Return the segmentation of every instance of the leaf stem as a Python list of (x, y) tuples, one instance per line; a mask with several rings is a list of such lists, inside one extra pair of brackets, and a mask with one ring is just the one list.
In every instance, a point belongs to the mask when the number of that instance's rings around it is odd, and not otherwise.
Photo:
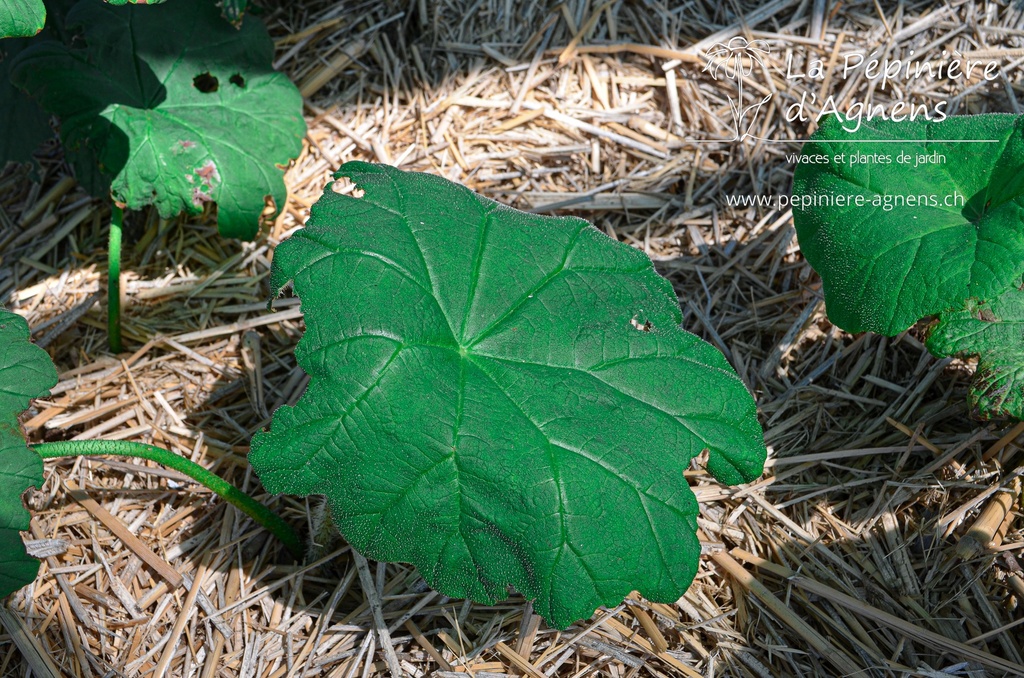
[(122, 351), (120, 312), (120, 276), (123, 209), (113, 203), (111, 210), (111, 219), (109, 233), (108, 256), (108, 344), (111, 351), (116, 354)]
[(152, 445), (122, 440), (83, 440), (79, 441), (60, 441), (36, 444), (31, 447), (44, 459), (83, 456), (112, 456), (141, 458), (151, 460), (184, 474), (206, 487), (252, 518), (276, 536), (298, 561), (303, 558), (303, 548), (300, 540), (294, 531), (281, 517), (234, 486), (193, 461), (169, 451)]

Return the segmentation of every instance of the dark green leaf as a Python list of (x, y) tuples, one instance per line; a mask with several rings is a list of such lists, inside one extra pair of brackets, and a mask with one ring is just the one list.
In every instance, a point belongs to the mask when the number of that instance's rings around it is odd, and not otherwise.
[(10, 77), (10, 67), (16, 55), (32, 43), (30, 39), (7, 39), (0, 42), (0, 130), (9, 130), (13, 132), (0, 135), (0, 170), (8, 160), (20, 163), (33, 161), (32, 154), (42, 142), (54, 136), (49, 124), (49, 115), (23, 92), (12, 84)]
[(46, 352), (30, 343), (27, 323), (20, 316), (0, 308), (0, 598), (31, 582), (38, 572), (38, 561), (26, 554), (19, 532), (28, 529), (30, 517), (22, 502), (22, 494), (31, 487), (41, 487), (43, 480), (43, 466), (41, 458), (27, 446), (18, 421), (19, 414), (26, 409), (31, 398), (44, 396), (57, 381), (56, 369)]
[[(829, 319), (850, 332), (870, 330), (895, 336), (921, 318), (959, 307), (969, 298), (993, 299), (1007, 289), (1024, 271), (1024, 118), (1007, 115), (951, 117), (943, 122), (912, 121), (869, 121), (855, 133), (846, 132), (835, 118), (828, 118), (804, 149), (804, 154), (889, 155), (892, 163), (798, 165), (794, 177), (793, 197), (862, 196), (863, 205), (794, 207), (794, 221), (803, 254), (822, 277)], [(945, 163), (916, 165), (918, 155), (944, 155)], [(900, 151), (914, 158), (909, 164), (894, 162)], [(961, 196), (960, 204), (944, 205), (946, 198)]]
[(1008, 416), (1024, 420), (1024, 293), (1016, 285), (990, 302), (969, 299), (960, 310), (942, 313), (939, 324), (930, 332), (927, 345), (935, 355), (979, 356), (979, 361), (969, 397), (972, 408), (979, 417), (985, 419)]
[(12, 37), (32, 37), (41, 31), (45, 23), (46, 11), (42, 0), (0, 0), (0, 39)]
[(254, 237), (267, 195), (281, 208), (285, 199), (282, 166), (299, 152), (305, 129), (299, 92), (287, 78), (271, 69), (273, 47), (265, 28), (257, 21), (245, 21), (238, 30), (225, 22), (211, 0), (179, 0), (152, 7), (113, 7), (97, 0), (82, 0), (68, 14), (67, 25), (83, 27), (86, 47), (76, 48), (54, 43), (32, 46), (17, 59), (13, 76), (16, 82), (36, 94), (45, 107), (61, 116), (63, 140), (72, 153), (82, 183), (94, 189), (109, 186), (112, 197), (132, 210), (154, 203), (163, 217), (172, 217), (183, 210), (198, 214), (207, 202), (217, 202), (220, 233), (232, 237)]
[(597, 606), (617, 604), (634, 588), (655, 601), (674, 601), (686, 590), (698, 566), (697, 503), (683, 475), (694, 455), (709, 449), (708, 469), (728, 484), (752, 480), (761, 474), (766, 452), (751, 396), (718, 350), (679, 328), (681, 316), (674, 292), (641, 252), (616, 242), (580, 219), (534, 216), (496, 204), (442, 178), (351, 162), (335, 176), (351, 177), (366, 194), (358, 198), (327, 190), (313, 208), (308, 224), (276, 249), (271, 283), (275, 293), (291, 279), (302, 301), (307, 330), (295, 353), (312, 380), (296, 406), (277, 409), (270, 432), (254, 436), (250, 461), (270, 491), (327, 495), (340, 529), (353, 546), (374, 559), (414, 563), (428, 583), (446, 595), (489, 602), (506, 597), (508, 585), (535, 600), (535, 609), (558, 628), (591, 614)]

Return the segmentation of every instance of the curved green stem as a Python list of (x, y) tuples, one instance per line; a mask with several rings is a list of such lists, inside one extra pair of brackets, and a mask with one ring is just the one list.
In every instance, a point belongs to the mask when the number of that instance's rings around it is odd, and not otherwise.
[(115, 354), (122, 352), (120, 312), (120, 276), (123, 209), (113, 203), (111, 214), (111, 220), (109, 232), (108, 262), (108, 342), (110, 350)]
[(123, 440), (88, 440), (84, 441), (62, 441), (36, 444), (31, 447), (44, 459), (80, 456), (113, 456), (142, 458), (154, 461), (186, 475), (209, 489), (252, 518), (276, 536), (288, 549), (296, 559), (301, 560), (303, 556), (303, 549), (300, 539), (288, 524), (275, 513), (226, 481), (191, 460), (156, 446)]

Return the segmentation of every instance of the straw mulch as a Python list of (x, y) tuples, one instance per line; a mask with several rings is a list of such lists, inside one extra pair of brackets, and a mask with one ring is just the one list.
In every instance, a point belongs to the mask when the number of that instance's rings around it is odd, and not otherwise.
[[(800, 146), (731, 140), (733, 82), (702, 73), (702, 51), (737, 34), (774, 41), (765, 69), (745, 82), (747, 104), (774, 94), (756, 137), (796, 140), (813, 130), (786, 122), (778, 110), (807, 93), (833, 93), (848, 101), (951, 100), (950, 113), (1019, 110), (1024, 11), (1018, 2), (843, 2), (814, 0), (562, 3), (451, 0), (312, 2), (269, 5), (263, 15), (277, 41), (277, 65), (301, 85), (310, 129), (303, 153), (288, 173), (289, 199), (282, 214), (254, 244), (222, 240), (208, 216), (163, 222), (148, 210), (129, 215), (125, 276), (127, 352), (114, 357), (106, 350), (103, 306), (106, 206), (75, 185), (56, 145), (40, 149), (42, 183), (32, 183), (25, 168), (7, 168), (0, 177), (0, 299), (27, 319), (58, 364), (61, 383), (25, 417), (30, 440), (120, 438), (158, 444), (199, 461), (318, 534), (307, 563), (297, 566), (265, 531), (187, 479), (148, 463), (84, 459), (47, 463), (47, 484), (31, 497), (33, 547), (46, 553), (40, 576), (0, 611), (0, 675), (71, 676), (364, 676), (389, 673), (389, 663), (412, 676), (805, 676), (1024, 676), (1024, 592), (1020, 484), (1023, 425), (973, 422), (964, 405), (970, 362), (934, 359), (922, 346), (919, 327), (896, 338), (848, 335), (827, 322), (817, 277), (800, 256), (789, 211), (727, 207), (723, 194), (788, 192), (792, 169), (782, 155)], [(519, 596), (491, 608), (435, 594), (404, 564), (371, 564), (361, 573), (345, 543), (321, 530), (324, 509), (317, 500), (265, 496), (245, 462), (248, 440), (278, 405), (297, 400), (307, 382), (292, 356), (303, 325), (295, 299), (281, 299), (271, 314), (264, 309), (272, 248), (304, 221), (333, 169), (353, 158), (441, 174), (522, 210), (578, 214), (651, 256), (679, 293), (687, 328), (720, 347), (756, 396), (771, 455), (765, 478), (746, 487), (722, 488), (695, 466), (690, 479), (701, 502), (702, 563), (692, 588), (676, 603), (652, 603), (635, 597), (561, 632), (548, 628)], [(882, 56), (957, 50), (1000, 60), (1007, 76), (994, 83), (921, 81), (883, 90), (866, 78), (829, 82), (781, 77), (787, 53), (797, 65), (877, 48)]]

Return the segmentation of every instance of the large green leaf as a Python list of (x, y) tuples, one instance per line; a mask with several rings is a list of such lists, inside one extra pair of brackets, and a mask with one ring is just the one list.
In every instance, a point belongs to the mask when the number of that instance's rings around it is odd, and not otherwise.
[(13, 76), (17, 83), (36, 94), (43, 106), (61, 116), (63, 142), (71, 150), (80, 180), (96, 192), (108, 189), (115, 200), (133, 209), (154, 203), (164, 218), (184, 211), (199, 213), (206, 202), (216, 202), (220, 232), (231, 237), (254, 237), (267, 195), (281, 208), (286, 196), (282, 166), (299, 152), (305, 127), (301, 114), (301, 96), (287, 77), (271, 69), (273, 47), (265, 28), (257, 21), (245, 21), (238, 30), (224, 21), (211, 0), (179, 0), (152, 7), (114, 7), (97, 0), (81, 0), (67, 16), (67, 26), (84, 28), (85, 47), (72, 47), (53, 42), (31, 47), (16, 59)]
[(1007, 292), (989, 302), (969, 299), (960, 310), (943, 313), (928, 337), (927, 347), (936, 355), (979, 355), (979, 362), (969, 397), (972, 408), (979, 417), (986, 419), (1008, 415), (1024, 420), (1024, 292), (1014, 285)]
[[(793, 179), (794, 221), (803, 254), (822, 277), (828, 315), (835, 324), (851, 332), (871, 330), (894, 336), (926, 316), (940, 316), (927, 344), (934, 355), (979, 355), (979, 365), (970, 397), (975, 413), (984, 418), (1009, 415), (1024, 419), (1024, 302), (1018, 288), (1024, 268), (1024, 116), (996, 115), (953, 117), (943, 121), (867, 121), (856, 132), (847, 132), (836, 118), (829, 118), (804, 147), (804, 156), (829, 156), (828, 164), (799, 164)], [(850, 163), (853, 156), (869, 161)]]
[(0, 0), (0, 39), (12, 37), (32, 37), (41, 31), (45, 23), (46, 11), (42, 0)]
[(0, 170), (8, 160), (21, 163), (33, 161), (32, 154), (42, 142), (54, 135), (49, 124), (49, 115), (33, 100), (12, 84), (10, 78), (10, 66), (17, 54), (33, 42), (28, 39), (7, 39), (0, 42), (0, 130), (9, 130), (0, 136)]
[(535, 600), (534, 609), (560, 628), (637, 589), (652, 600), (676, 601), (695, 576), (700, 548), (695, 535), (697, 503), (683, 476), (693, 456), (709, 449), (708, 468), (719, 480), (737, 484), (761, 474), (765, 449), (752, 398), (719, 351), (678, 327), (682, 317), (672, 288), (642, 253), (611, 239), (581, 219), (534, 216), (502, 206), (439, 177), (352, 162), (335, 175), (350, 177), (366, 194), (357, 198), (327, 190), (313, 208), (309, 222), (275, 251), (271, 285), (276, 294), (290, 279), (302, 301), (307, 329), (295, 356), (312, 381), (297, 405), (276, 410), (270, 431), (253, 437), (250, 461), (270, 491), (327, 495), (340, 530), (356, 549), (377, 560), (412, 562), (430, 585), (447, 595), (489, 602), (506, 597), (508, 585)]
[[(823, 201), (846, 195), (845, 205), (822, 204), (794, 207), (794, 221), (803, 254), (822, 277), (828, 314), (833, 323), (851, 332), (868, 330), (895, 335), (923, 317), (959, 307), (970, 297), (986, 300), (1002, 294), (1024, 270), (1024, 118), (998, 114), (950, 118), (942, 122), (872, 120), (853, 133), (846, 132), (837, 120), (830, 116), (804, 148), (804, 155), (845, 155), (846, 161), (824, 165), (798, 164), (794, 177), (793, 198)], [(870, 162), (850, 165), (851, 155), (888, 155), (891, 163)], [(916, 164), (917, 158), (937, 153), (946, 159), (941, 163)], [(895, 161), (901, 151), (911, 157), (909, 164)]]
[(31, 398), (44, 396), (57, 381), (56, 369), (46, 352), (30, 343), (28, 325), (20, 316), (0, 308), (0, 598), (31, 582), (38, 572), (38, 561), (26, 554), (19, 532), (28, 529), (30, 517), (22, 502), (22, 494), (31, 487), (40, 487), (43, 481), (43, 466), (41, 458), (27, 446), (19, 426), (18, 415), (27, 408)]

